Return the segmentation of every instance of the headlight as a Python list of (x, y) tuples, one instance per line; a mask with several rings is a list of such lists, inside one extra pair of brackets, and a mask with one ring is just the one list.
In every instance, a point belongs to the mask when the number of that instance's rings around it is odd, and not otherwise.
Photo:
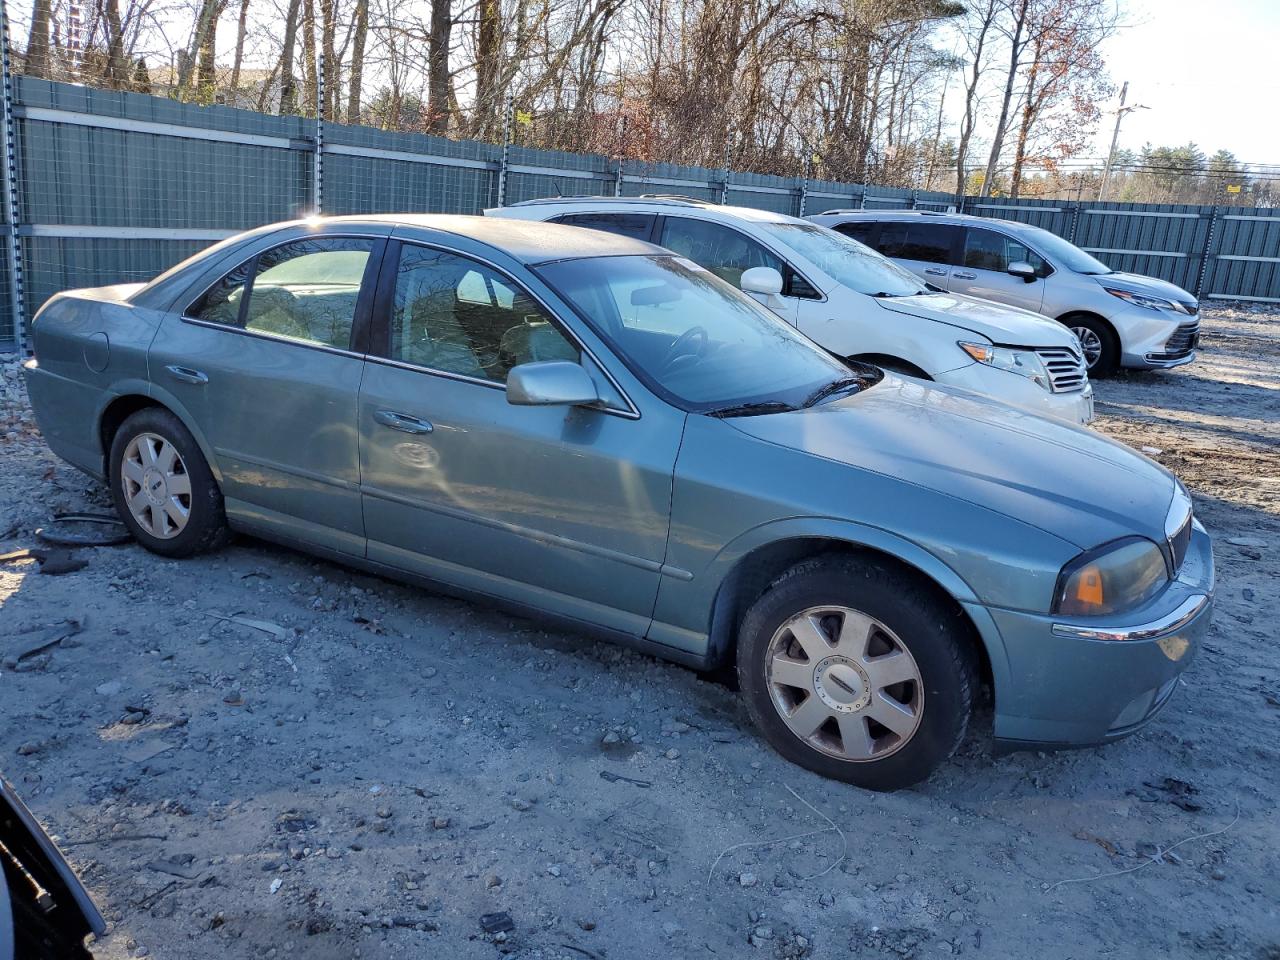
[(1163, 298), (1141, 294), (1118, 288), (1103, 287), (1107, 293), (1134, 305), (1153, 310), (1167, 310), (1183, 314), (1190, 315), (1190, 311), (1181, 303)]
[(1080, 555), (1065, 566), (1059, 576), (1052, 613), (1070, 616), (1091, 616), (1115, 613), (1136, 607), (1160, 590), (1169, 581), (1169, 571), (1164, 554), (1154, 542), (1140, 537), (1131, 537), (1116, 541)]
[(1033, 351), (967, 342), (959, 342), (958, 346), (975, 361), (995, 368), (1027, 377), (1047, 390), (1051, 389), (1048, 372), (1040, 356)]

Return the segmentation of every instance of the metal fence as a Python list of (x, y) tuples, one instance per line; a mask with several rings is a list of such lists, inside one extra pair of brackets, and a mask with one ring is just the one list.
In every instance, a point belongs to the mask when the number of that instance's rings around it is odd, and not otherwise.
[(447, 139), (180, 103), (167, 99), (15, 77), (6, 89), (4, 182), (6, 255), (0, 273), (0, 349), (21, 347), (25, 323), (48, 296), (61, 289), (148, 279), (201, 247), (246, 228), (314, 213), (337, 214), (397, 211), (476, 213), (486, 206), (563, 193), (614, 196), (672, 193), (803, 216), (833, 207), (947, 209), (1038, 224), (1076, 243), (1115, 268), (1168, 279), (1203, 297), (1280, 302), (1280, 210), (964, 198), (938, 193), (653, 163), (621, 162), (607, 157)]

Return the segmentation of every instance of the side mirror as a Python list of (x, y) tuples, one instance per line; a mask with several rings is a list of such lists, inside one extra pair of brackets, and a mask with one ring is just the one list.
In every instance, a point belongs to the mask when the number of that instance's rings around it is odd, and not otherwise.
[(1029, 283), (1037, 279), (1036, 270), (1031, 264), (1025, 261), (1016, 261), (1009, 264), (1007, 268), (1007, 273), (1013, 276), (1022, 278), (1025, 282)]
[(744, 271), (740, 279), (740, 287), (744, 292), (757, 294), (767, 297), (772, 297), (781, 294), (783, 287), (783, 278), (779, 271), (770, 267), (753, 267)]
[(594, 404), (600, 400), (594, 381), (580, 364), (569, 361), (540, 361), (521, 364), (511, 369), (508, 374), (506, 386), (507, 402), (513, 405), (545, 406), (564, 405), (573, 406)]

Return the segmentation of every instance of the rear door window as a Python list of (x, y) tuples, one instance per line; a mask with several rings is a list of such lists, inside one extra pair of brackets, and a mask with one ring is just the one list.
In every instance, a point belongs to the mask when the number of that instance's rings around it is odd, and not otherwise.
[(664, 219), (660, 244), (700, 265), (735, 287), (740, 287), (741, 276), (745, 270), (755, 267), (771, 267), (785, 277), (788, 268), (778, 257), (758, 243), (736, 230), (721, 224), (684, 217), (669, 216)]
[(349, 349), (358, 301), (372, 252), (380, 241), (362, 238), (320, 237), (290, 243), (266, 250), (219, 281), (186, 311), (188, 317), (286, 339), (344, 350)]
[(1030, 263), (1040, 277), (1047, 275), (1048, 265), (1040, 256), (1020, 242), (999, 232), (977, 228), (969, 228), (966, 233), (963, 263), (965, 267), (1006, 273), (1010, 264), (1020, 261)]
[(648, 241), (651, 237), (655, 216), (635, 213), (585, 213), (567, 215), (557, 218), (555, 222), (583, 228), (599, 230), (640, 240)]
[(877, 246), (880, 253), (891, 258), (946, 264), (951, 263), (953, 249), (960, 228), (952, 225), (912, 221), (890, 221), (882, 224)]

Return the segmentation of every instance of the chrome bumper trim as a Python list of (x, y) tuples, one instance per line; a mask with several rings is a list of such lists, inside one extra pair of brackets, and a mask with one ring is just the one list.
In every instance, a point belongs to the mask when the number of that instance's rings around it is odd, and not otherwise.
[(1197, 617), (1209, 602), (1210, 598), (1202, 593), (1188, 598), (1176, 609), (1164, 617), (1144, 624), (1120, 627), (1110, 626), (1099, 626), (1065, 623), (1056, 623), (1051, 627), (1054, 635), (1078, 639), (1117, 641), (1128, 641), (1156, 639), (1175, 632)]

